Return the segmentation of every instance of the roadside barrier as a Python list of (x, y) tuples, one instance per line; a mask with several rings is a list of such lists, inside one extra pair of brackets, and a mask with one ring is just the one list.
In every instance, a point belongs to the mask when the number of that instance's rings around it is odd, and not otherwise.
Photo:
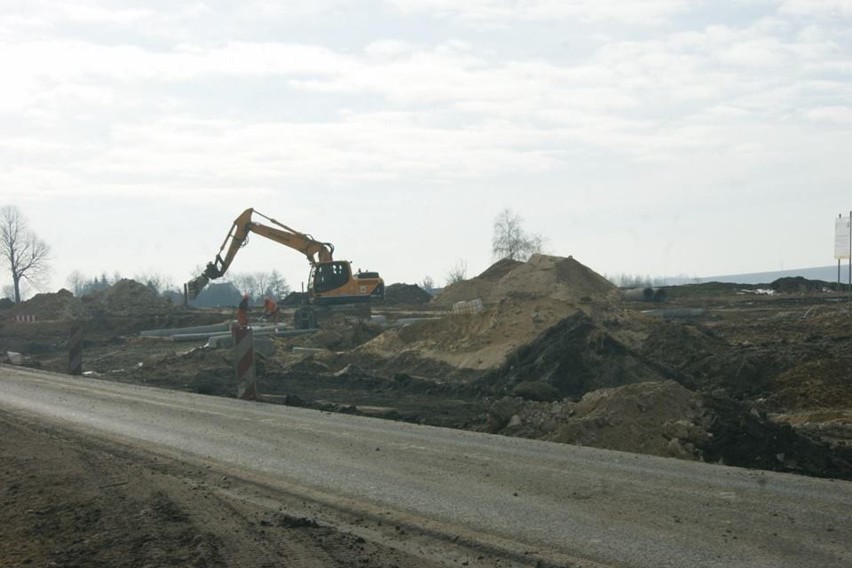
[(256, 378), (254, 352), (253, 339), (253, 333), (251, 328), (235, 325), (231, 328), (234, 341), (234, 346), (237, 386), (237, 397), (244, 400), (257, 400)]
[(82, 343), (83, 331), (81, 326), (73, 326), (70, 331), (68, 346), (69, 344), (68, 374), (73, 375), (81, 375), (83, 366), (82, 361)]
[(36, 321), (36, 315), (28, 315), (20, 314), (15, 316), (15, 321), (18, 323), (31, 323)]

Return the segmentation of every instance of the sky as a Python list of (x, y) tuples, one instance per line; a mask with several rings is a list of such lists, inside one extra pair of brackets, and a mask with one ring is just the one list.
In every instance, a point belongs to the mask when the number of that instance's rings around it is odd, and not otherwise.
[[(351, 260), (356, 268), (379, 271), (388, 283), (444, 282), (459, 265), (472, 277), (492, 265), (493, 222), (504, 209), (521, 217), (524, 231), (542, 236), (545, 253), (572, 257), (601, 274), (698, 277), (822, 266), (834, 263), (834, 220), (852, 206), (852, 0), (472, 0), (148, 1), (0, 0), (0, 205), (18, 206), (30, 228), (52, 248), (49, 292), (65, 286), (70, 273), (132, 277), (156, 274), (180, 285), (216, 255), (236, 215), (249, 207), (336, 246), (336, 258)], [(301, 254), (254, 235), (232, 264), (232, 272), (280, 271), (294, 290), (306, 280), (309, 266)], [(3, 269), (0, 284), (11, 281)]]

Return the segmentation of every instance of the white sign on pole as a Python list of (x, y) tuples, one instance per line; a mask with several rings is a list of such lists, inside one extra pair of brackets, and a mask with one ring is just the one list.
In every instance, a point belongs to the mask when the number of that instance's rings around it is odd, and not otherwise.
[(844, 259), (850, 259), (850, 247), (852, 237), (850, 221), (850, 216), (842, 217), (835, 218), (835, 259), (839, 260)]

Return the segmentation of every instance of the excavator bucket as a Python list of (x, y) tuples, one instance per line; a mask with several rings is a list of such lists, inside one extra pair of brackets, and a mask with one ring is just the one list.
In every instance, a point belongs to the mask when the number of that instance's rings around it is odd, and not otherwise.
[(203, 275), (201, 275), (192, 280), (187, 283), (187, 292), (190, 299), (195, 299), (199, 295), (202, 290), (207, 284), (210, 279)]

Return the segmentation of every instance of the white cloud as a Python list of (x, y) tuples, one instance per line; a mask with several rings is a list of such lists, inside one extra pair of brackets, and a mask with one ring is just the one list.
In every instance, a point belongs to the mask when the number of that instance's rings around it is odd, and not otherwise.
[(76, 1), (78, 2), (55, 2), (50, 4), (49, 8), (59, 18), (74, 22), (80, 22), (100, 24), (117, 24), (122, 25), (137, 24), (153, 15), (152, 9), (120, 8), (111, 9), (103, 7), (98, 3)]
[(458, 2), (454, 0), (386, 0), (387, 3), (404, 13), (424, 13), (440, 17), (446, 17), (474, 24), (498, 24), (509, 25), (517, 21), (554, 21), (570, 19), (585, 22), (616, 21), (637, 25), (658, 24), (686, 9), (689, 3), (684, 0), (533, 0), (522, 2), (510, 0), (471, 0), (464, 2)]
[(852, 18), (852, 0), (784, 0), (779, 9), (780, 13), (798, 16), (837, 17)]
[(832, 106), (830, 107), (821, 107), (810, 109), (805, 114), (808, 119), (820, 122), (832, 124), (839, 126), (852, 126), (852, 107), (848, 106)]
[[(449, 187), (458, 196), (488, 186), (490, 201), (511, 200), (514, 194), (546, 195), (557, 206), (570, 200), (578, 215), (609, 210), (614, 202), (629, 210), (677, 202), (700, 208), (728, 200), (748, 185), (755, 203), (779, 186), (796, 188), (797, 174), (839, 183), (848, 178), (839, 156), (849, 146), (852, 57), (842, 24), (770, 13), (748, 21), (701, 19), (684, 28), (673, 19), (689, 8), (684, 3), (566, 2), (395, 2), (392, 6), (418, 17), (402, 19), (418, 33), (402, 33), (389, 24), (372, 34), (336, 39), (318, 34), (308, 43), (295, 41), (285, 25), (278, 34), (252, 34), (262, 15), (276, 23), (313, 18), (309, 5), (289, 15), (274, 1), (224, 14), (196, 4), (194, 14), (161, 11), (106, 14), (90, 11), (75, 16), (117, 33), (109, 42), (65, 26), (72, 16), (0, 21), (0, 70), (7, 78), (0, 99), (0, 186), (49, 201), (63, 194), (79, 197), (116, 195), (187, 201), (213, 196), (228, 206), (296, 186), (301, 196), (332, 186), (341, 194), (376, 187), (408, 195), (417, 187)], [(441, 14), (455, 22), (529, 26), (541, 32), (534, 51), (501, 45), (502, 32), (481, 33), (423, 16)], [(565, 53), (562, 27), (549, 22), (595, 21), (588, 31), (572, 31), (588, 51)], [(666, 23), (651, 34), (630, 24), (638, 9), (640, 23)], [(212, 19), (222, 34), (214, 38), (205, 25)], [(354, 5), (330, 2), (340, 14)], [(142, 38), (129, 34), (137, 18)], [(398, 11), (380, 16), (398, 19)]]

